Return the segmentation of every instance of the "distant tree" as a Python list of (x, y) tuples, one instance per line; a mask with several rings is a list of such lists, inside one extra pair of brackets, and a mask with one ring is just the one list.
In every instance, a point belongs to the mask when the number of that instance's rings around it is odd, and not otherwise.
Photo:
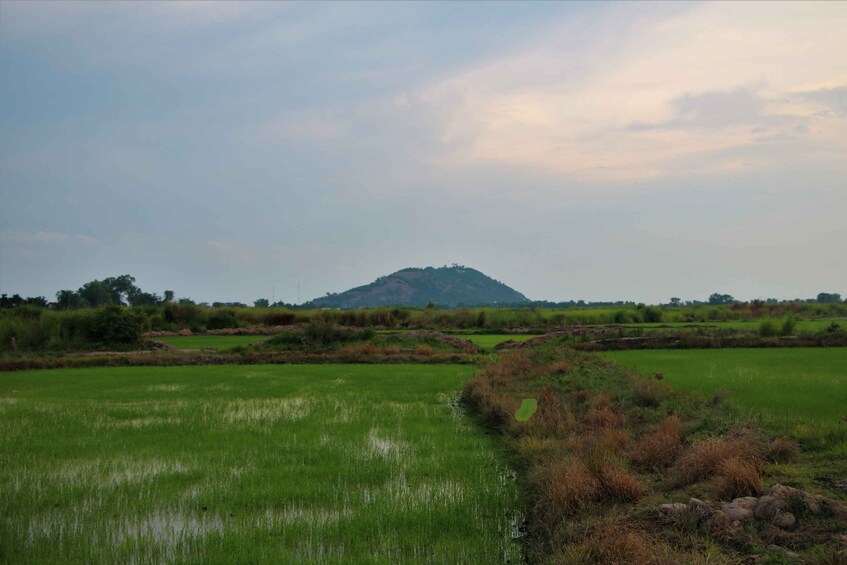
[(837, 303), (841, 302), (841, 297), (840, 293), (826, 293), (822, 292), (817, 295), (817, 303)]
[(82, 308), (88, 306), (88, 304), (82, 296), (77, 292), (72, 290), (61, 290), (56, 293), (57, 302), (56, 307), (60, 310), (64, 310)]
[(254, 301), (254, 307), (259, 308), (268, 308), (270, 305), (269, 299), (261, 298)]
[(46, 298), (42, 296), (36, 297), (29, 297), (24, 300), (24, 304), (44, 308), (48, 307), (48, 302)]
[(135, 286), (135, 278), (128, 274), (115, 277), (109, 277), (102, 281), (112, 289), (112, 303), (118, 305), (123, 304), (127, 302), (132, 303), (133, 295), (141, 293), (141, 290)]
[(161, 298), (157, 294), (145, 292), (138, 290), (127, 297), (130, 305), (135, 306), (157, 305), (161, 303)]
[(671, 297), (670, 300), (669, 305), (675, 307), (681, 306), (681, 299), (678, 297)]
[(709, 305), (729, 305), (737, 301), (731, 295), (727, 294), (713, 293), (708, 300)]
[(162, 302), (167, 303), (173, 302), (175, 297), (175, 295), (174, 291), (170, 290), (165, 290), (163, 295)]
[(116, 305), (120, 304), (120, 296), (115, 294), (111, 286), (104, 281), (95, 280), (84, 284), (78, 291), (81, 298), (89, 305), (95, 307), (106, 305)]

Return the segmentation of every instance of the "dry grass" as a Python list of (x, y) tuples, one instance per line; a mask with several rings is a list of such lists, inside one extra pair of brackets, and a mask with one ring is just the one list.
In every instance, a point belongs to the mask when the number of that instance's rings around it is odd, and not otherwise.
[(762, 494), (764, 487), (759, 471), (759, 463), (748, 458), (737, 456), (722, 462), (718, 471), (711, 483), (710, 488), (716, 497), (724, 499), (731, 499), (744, 496), (757, 496)]
[(632, 401), (636, 406), (649, 407), (658, 407), (662, 401), (673, 394), (672, 389), (666, 384), (655, 379), (638, 378), (634, 380), (632, 384), (631, 395)]
[(531, 360), (521, 351), (508, 351), (501, 355), (498, 363), (486, 366), (484, 372), (493, 384), (502, 384), (515, 379), (519, 380), (528, 379), (535, 375), (534, 367)]
[(529, 423), (531, 430), (544, 436), (552, 435), (557, 436), (563, 436), (575, 427), (575, 418), (566, 403), (562, 401), (561, 397), (557, 391), (550, 386), (546, 385), (539, 390), (537, 395), (538, 409)]
[(799, 444), (792, 439), (781, 437), (773, 440), (768, 446), (767, 453), (768, 459), (777, 463), (784, 463), (794, 461), (800, 456), (801, 452)]
[(427, 345), (419, 345), (415, 351), (416, 354), (424, 356), (428, 356), (432, 355), (434, 350), (431, 346)]
[(539, 475), (534, 482), (539, 492), (538, 501), (536, 511), (548, 521), (557, 522), (563, 517), (576, 511), (586, 508), (594, 502), (601, 493), (601, 484), (581, 461), (577, 460), (553, 462), (541, 468)]
[(680, 426), (681, 422), (678, 415), (673, 415), (665, 418), (657, 427), (643, 435), (635, 444), (629, 452), (628, 457), (633, 463), (646, 468), (656, 468), (670, 466), (678, 455), (682, 447)]
[(633, 474), (614, 462), (609, 461), (601, 468), (600, 478), (603, 490), (606, 496), (611, 499), (623, 502), (635, 502), (641, 498), (646, 493), (646, 489), (642, 482), (637, 479)]
[(573, 556), (577, 563), (586, 563), (610, 565), (650, 564), (655, 562), (650, 542), (645, 535), (620, 524), (611, 522), (602, 524), (580, 545), (578, 554)]
[(677, 461), (671, 471), (671, 478), (674, 483), (682, 485), (687, 485), (717, 474), (728, 460), (735, 459), (749, 462), (758, 470), (763, 462), (757, 445), (748, 438), (742, 435), (711, 437), (697, 442), (689, 447)]
[(626, 423), (626, 417), (622, 414), (615, 413), (608, 405), (597, 406), (595, 403), (595, 406), (587, 411), (583, 418), (583, 426), (587, 429), (616, 428), (623, 427)]

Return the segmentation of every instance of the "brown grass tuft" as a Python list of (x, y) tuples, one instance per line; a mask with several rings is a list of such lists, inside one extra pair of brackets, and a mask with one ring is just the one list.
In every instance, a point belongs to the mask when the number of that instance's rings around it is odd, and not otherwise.
[(748, 462), (758, 469), (762, 462), (757, 446), (742, 437), (736, 436), (724, 436), (704, 439), (690, 446), (677, 461), (671, 472), (671, 477), (676, 484), (690, 484), (718, 473), (726, 461), (736, 458)]
[(512, 380), (519, 380), (531, 378), (535, 373), (533, 365), (530, 359), (522, 351), (507, 351), (501, 355), (499, 361), (495, 364), (488, 365), (484, 370), (489, 379), (496, 384), (502, 384)]
[(601, 407), (596, 407), (589, 409), (583, 418), (583, 426), (588, 429), (610, 428), (623, 427), (627, 421), (624, 415), (616, 413), (609, 407), (605, 405)]
[(714, 479), (711, 484), (711, 489), (717, 498), (730, 499), (745, 496), (758, 496), (763, 492), (764, 488), (757, 463), (747, 458), (736, 456), (722, 462)]
[(678, 415), (672, 415), (665, 418), (657, 427), (643, 435), (635, 444), (629, 452), (628, 457), (633, 463), (646, 468), (666, 467), (674, 462), (682, 447), (681, 442), (680, 419)]
[(537, 395), (538, 409), (529, 423), (532, 430), (542, 435), (565, 436), (575, 425), (575, 418), (566, 403), (562, 401), (560, 394), (549, 385), (543, 385)]
[(595, 563), (607, 565), (615, 565), (648, 564), (654, 562), (653, 553), (648, 539), (642, 534), (619, 524), (607, 523), (598, 527), (594, 532), (581, 546), (583, 563)]
[(773, 440), (768, 446), (767, 455), (770, 460), (776, 463), (784, 463), (794, 461), (800, 456), (801, 452), (800, 445), (795, 441), (788, 438), (781, 437)]
[(645, 486), (634, 476), (624, 468), (610, 461), (608, 461), (603, 467), (600, 474), (600, 479), (603, 490), (606, 496), (612, 499), (624, 502), (634, 502), (640, 499), (645, 494), (646, 490)]
[(633, 383), (631, 391), (631, 397), (633, 402), (636, 406), (649, 407), (658, 407), (662, 401), (673, 394), (671, 388), (666, 384), (658, 380), (652, 379), (638, 378)]
[(581, 461), (575, 460), (561, 461), (550, 464), (542, 469), (540, 478), (535, 481), (539, 490), (538, 512), (549, 520), (558, 521), (564, 516), (578, 510), (588, 507), (598, 496), (601, 492), (601, 485)]
[(433, 354), (433, 348), (428, 345), (419, 345), (414, 352), (418, 355), (429, 356)]
[(582, 389), (578, 389), (569, 394), (570, 399), (573, 404), (577, 405), (581, 405), (585, 404), (588, 400), (590, 395), (586, 390)]

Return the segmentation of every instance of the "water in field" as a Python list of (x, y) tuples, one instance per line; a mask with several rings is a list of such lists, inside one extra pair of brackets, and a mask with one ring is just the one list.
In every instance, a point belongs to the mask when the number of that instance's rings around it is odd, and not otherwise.
[(519, 558), (515, 526), (519, 522), (517, 488), (495, 444), (456, 406), (456, 391), (471, 375), (471, 368), (452, 366), (239, 366), (97, 369), (0, 374), (0, 561), (65, 563), (254, 562), (280, 563), (415, 562), (516, 562)]

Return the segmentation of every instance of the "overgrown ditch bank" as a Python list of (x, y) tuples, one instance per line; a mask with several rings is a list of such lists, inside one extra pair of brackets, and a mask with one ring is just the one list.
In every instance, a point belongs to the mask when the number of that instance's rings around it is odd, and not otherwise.
[[(486, 366), (464, 389), (463, 400), (487, 425), (501, 433), (526, 493), (528, 505), (525, 527), (528, 561), (542, 563), (846, 563), (847, 510), (844, 491), (836, 488), (814, 493), (775, 482), (772, 470), (779, 466), (781, 481), (792, 462), (796, 473), (802, 473), (809, 457), (791, 437), (772, 437), (742, 420), (718, 398), (709, 398), (678, 392), (656, 379), (645, 378), (595, 354), (573, 350), (553, 341), (502, 353), (498, 362)], [(524, 398), (537, 400), (537, 411), (524, 423), (514, 417)]]

